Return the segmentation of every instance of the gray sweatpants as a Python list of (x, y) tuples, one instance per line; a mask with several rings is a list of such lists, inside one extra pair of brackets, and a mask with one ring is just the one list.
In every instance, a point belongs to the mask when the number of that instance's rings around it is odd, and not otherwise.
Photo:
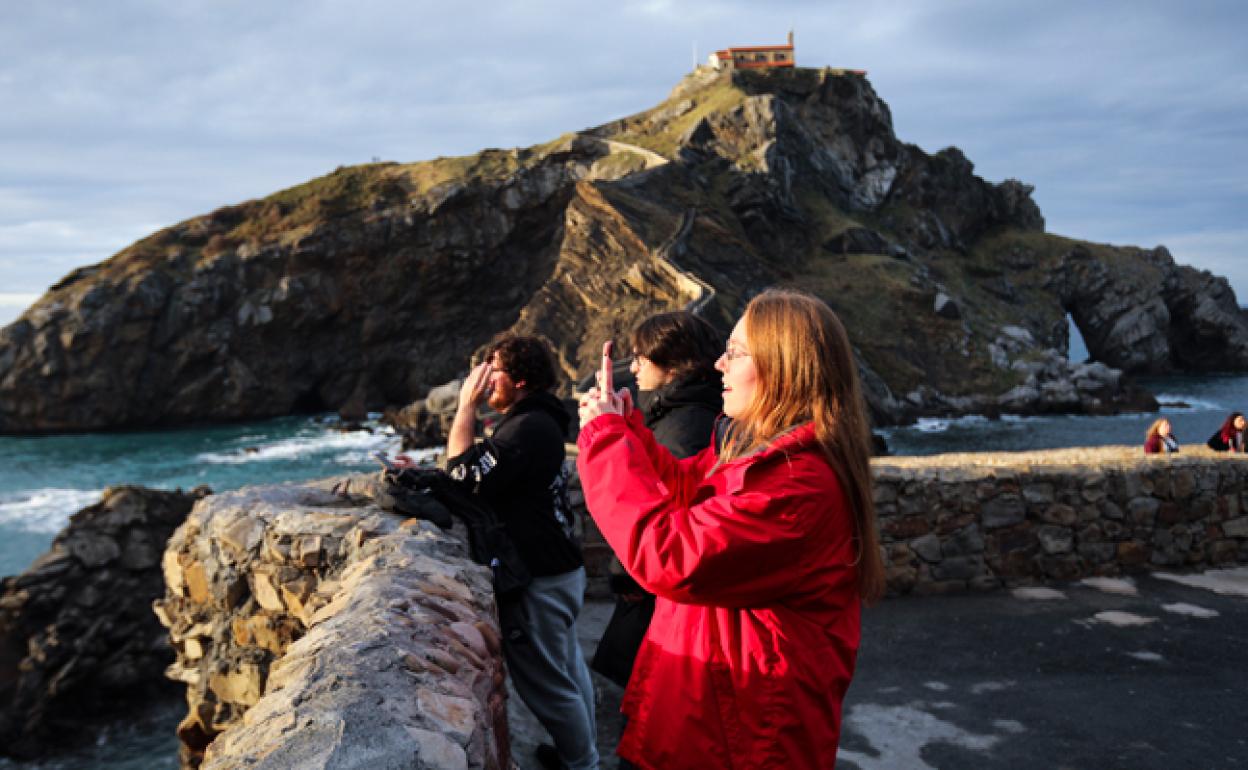
[(517, 693), (551, 735), (564, 763), (573, 770), (595, 770), (600, 764), (597, 750), (593, 684), (577, 639), (575, 623), (582, 606), (586, 582), (585, 569), (579, 568), (570, 572), (548, 577), (536, 577), (518, 598), (501, 603), (499, 608), (506, 662)]

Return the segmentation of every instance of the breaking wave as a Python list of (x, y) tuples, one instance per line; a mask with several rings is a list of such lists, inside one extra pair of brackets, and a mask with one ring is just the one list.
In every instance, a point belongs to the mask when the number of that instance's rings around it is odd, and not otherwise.
[(9, 526), (16, 529), (39, 533), (56, 533), (64, 527), (71, 515), (86, 507), (96, 503), (102, 498), (103, 490), (86, 490), (49, 488), (11, 493), (0, 496), (0, 526)]

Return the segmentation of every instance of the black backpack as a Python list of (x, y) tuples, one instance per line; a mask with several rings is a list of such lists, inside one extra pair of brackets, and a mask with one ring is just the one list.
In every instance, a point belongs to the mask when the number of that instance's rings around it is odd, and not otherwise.
[(468, 533), (471, 558), (479, 564), (490, 566), (493, 573), (495, 593), (499, 600), (516, 597), (533, 579), (505, 528), (493, 510), (442, 471), (424, 468), (404, 468), (385, 472), (386, 490), (395, 500), (395, 510), (402, 514), (429, 520), (446, 530), (453, 524), (452, 517), (464, 523)]

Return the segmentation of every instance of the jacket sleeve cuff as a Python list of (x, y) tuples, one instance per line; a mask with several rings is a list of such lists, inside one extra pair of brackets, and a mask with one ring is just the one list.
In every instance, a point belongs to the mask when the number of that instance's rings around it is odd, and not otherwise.
[(629, 429), (625, 418), (621, 415), (608, 413), (599, 415), (581, 428), (577, 441), (578, 448), (583, 451), (591, 444), (596, 436), (604, 432), (615, 432)]

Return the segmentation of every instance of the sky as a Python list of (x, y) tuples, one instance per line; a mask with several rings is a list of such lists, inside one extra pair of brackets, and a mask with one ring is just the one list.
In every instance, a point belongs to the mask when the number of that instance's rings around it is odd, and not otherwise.
[(780, 42), (794, 28), (798, 66), (862, 68), (891, 109), (897, 136), (930, 152), (957, 145), (989, 182), (1015, 177), (1032, 185), (1050, 232), (1107, 243), (1168, 247), (1178, 261), (1229, 277), (1241, 304), (1248, 305), (1248, 54), (1248, 5), (1240, 2), (947, 0), (920, 2), (697, 0), (597, 3), (534, 0), (491, 2), (220, 0), (56, 0), (45, 3), (8, 3), (0, 29), (0, 324), (6, 324), (71, 269), (101, 260), (157, 229), (232, 203), (258, 198), (348, 165), (380, 159), (407, 162), (495, 147), (528, 146), (648, 108), (661, 101), (681, 77), (716, 47)]

